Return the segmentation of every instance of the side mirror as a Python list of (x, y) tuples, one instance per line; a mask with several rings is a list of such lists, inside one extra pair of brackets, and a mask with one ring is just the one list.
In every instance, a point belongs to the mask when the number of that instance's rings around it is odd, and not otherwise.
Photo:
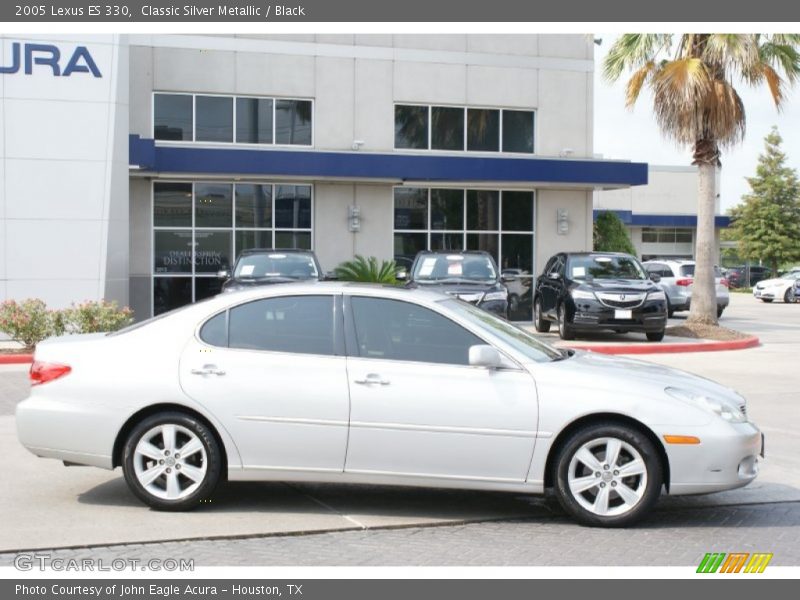
[(660, 282), (661, 278), (662, 277), (658, 274), (653, 272), (654, 273), (649, 273), (649, 279), (655, 283), (656, 283)]
[(474, 345), (469, 348), (469, 364), (472, 366), (478, 366), (490, 368), (500, 368), (503, 364), (502, 356), (498, 350), (492, 346), (488, 345)]
[(395, 273), (395, 279), (399, 281), (407, 281), (408, 279), (408, 274), (407, 270), (403, 269), (399, 270)]
[(557, 272), (552, 272), (547, 274), (548, 278), (552, 280), (559, 280), (561, 277), (559, 273)]
[(222, 269), (217, 272), (217, 278), (221, 280), (225, 280), (230, 278), (231, 274), (229, 270), (227, 269)]
[(338, 280), (338, 277), (335, 271), (329, 271), (324, 274), (323, 279), (326, 280), (330, 281), (334, 281)]

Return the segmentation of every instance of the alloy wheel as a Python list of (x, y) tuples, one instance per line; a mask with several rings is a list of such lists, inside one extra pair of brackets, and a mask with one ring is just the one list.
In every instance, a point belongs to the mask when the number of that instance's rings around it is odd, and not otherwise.
[(158, 498), (169, 500), (179, 500), (191, 495), (203, 482), (206, 476), (208, 459), (205, 446), (199, 437), (192, 431), (180, 425), (168, 423), (155, 426), (144, 433), (136, 444), (133, 459), (134, 472), (138, 481), (147, 492)]

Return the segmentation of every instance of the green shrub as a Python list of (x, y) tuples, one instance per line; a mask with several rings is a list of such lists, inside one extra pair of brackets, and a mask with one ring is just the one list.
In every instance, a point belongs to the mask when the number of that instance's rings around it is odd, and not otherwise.
[(595, 220), (593, 230), (593, 245), (595, 251), (612, 252), (622, 252), (636, 256), (636, 251), (631, 239), (628, 231), (625, 225), (615, 213), (608, 211), (603, 211), (598, 214)]
[(116, 331), (130, 324), (133, 319), (133, 311), (127, 307), (120, 308), (116, 302), (101, 301), (88, 301), (78, 304), (74, 304), (69, 308), (61, 311), (64, 328), (67, 333), (91, 333)]
[(37, 299), (27, 299), (22, 301), (8, 300), (0, 304), (0, 330), (14, 340), (24, 345), (26, 350), (33, 350), (36, 344), (46, 338), (63, 333), (63, 323), (59, 316), (57, 311), (48, 310), (44, 301)]
[(382, 261), (379, 263), (377, 258), (373, 257), (366, 258), (362, 256), (358, 255), (353, 260), (343, 262), (335, 269), (335, 273), (338, 279), (343, 281), (370, 282), (390, 284), (395, 284), (396, 280), (395, 273), (397, 268), (395, 261)]

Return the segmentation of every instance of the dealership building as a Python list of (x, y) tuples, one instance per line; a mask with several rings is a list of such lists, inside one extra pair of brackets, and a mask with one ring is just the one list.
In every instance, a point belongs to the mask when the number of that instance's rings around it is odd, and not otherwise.
[(312, 248), (326, 271), (357, 254), (408, 264), (422, 248), (490, 251), (502, 268), (529, 274), (538, 272), (553, 252), (591, 249), (594, 193), (647, 184), (647, 164), (600, 159), (593, 155), (593, 38), (583, 35), (137, 35), (53, 36), (2, 36), (0, 43), (0, 299), (41, 297), (53, 308), (88, 299), (111, 299), (132, 307), (142, 319), (219, 292), (218, 270), (230, 266), (241, 249), (257, 247)]

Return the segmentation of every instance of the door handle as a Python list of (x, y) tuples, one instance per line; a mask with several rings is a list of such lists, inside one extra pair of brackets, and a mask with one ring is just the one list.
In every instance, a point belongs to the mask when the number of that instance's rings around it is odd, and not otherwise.
[(381, 378), (379, 374), (370, 373), (363, 379), (358, 379), (354, 380), (354, 383), (362, 385), (371, 385), (378, 384), (384, 386), (389, 385), (390, 381)]
[(226, 374), (224, 370), (219, 369), (216, 365), (210, 364), (205, 364), (202, 368), (198, 369), (191, 369), (191, 374), (204, 376), (207, 375), (213, 375), (222, 376)]

